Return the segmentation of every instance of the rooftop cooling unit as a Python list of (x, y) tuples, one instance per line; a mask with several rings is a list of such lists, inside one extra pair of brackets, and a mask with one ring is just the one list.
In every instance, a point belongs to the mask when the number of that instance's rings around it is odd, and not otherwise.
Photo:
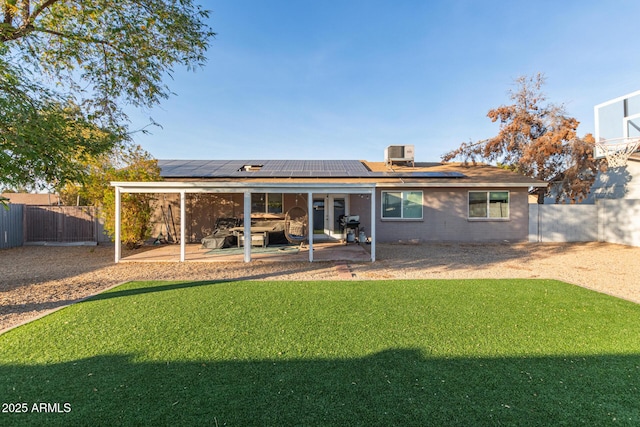
[(394, 163), (404, 163), (406, 164), (411, 163), (411, 166), (414, 166), (414, 155), (415, 149), (414, 145), (394, 145), (388, 146), (385, 150), (385, 164), (388, 166)]

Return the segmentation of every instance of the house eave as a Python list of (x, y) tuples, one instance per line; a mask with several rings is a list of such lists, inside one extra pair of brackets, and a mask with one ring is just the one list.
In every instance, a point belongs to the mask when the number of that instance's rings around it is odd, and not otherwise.
[(301, 182), (295, 183), (247, 181), (238, 182), (212, 181), (170, 181), (148, 182), (111, 182), (112, 186), (128, 193), (173, 193), (178, 192), (201, 193), (262, 192), (300, 193), (309, 191), (319, 193), (356, 193), (365, 194), (373, 192), (375, 188), (404, 188), (409, 187), (428, 188), (546, 188), (549, 184), (542, 182), (525, 183), (503, 182), (471, 182), (464, 180), (457, 180), (453, 182), (430, 182), (426, 181), (382, 182), (337, 183), (325, 182), (317, 183)]
[(439, 183), (431, 182), (427, 183), (415, 182), (389, 183), (380, 183), (375, 186), (379, 188), (392, 188), (409, 187), (432, 188), (493, 188), (497, 187), (512, 188), (528, 188), (532, 187), (539, 188), (546, 188), (549, 184), (540, 182), (528, 183), (511, 183), (489, 182), (465, 182), (462, 181), (458, 182), (453, 182)]
[(242, 192), (275, 192), (288, 193), (317, 192), (354, 193), (363, 194), (372, 193), (375, 188), (375, 183), (351, 183), (347, 184), (333, 183), (276, 183), (254, 182), (230, 182), (208, 181), (163, 181), (161, 182), (111, 182), (111, 186), (118, 188), (122, 191), (129, 193), (167, 193), (184, 192), (188, 193), (217, 192), (221, 193)]

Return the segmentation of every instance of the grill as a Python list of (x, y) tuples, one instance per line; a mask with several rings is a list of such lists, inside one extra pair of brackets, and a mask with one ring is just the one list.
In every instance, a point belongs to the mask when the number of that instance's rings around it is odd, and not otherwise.
[[(359, 216), (355, 216), (349, 215), (350, 216), (342, 215), (339, 219), (341, 228), (343, 232), (346, 236), (347, 243), (352, 242), (359, 236), (359, 231), (360, 225)], [(350, 238), (349, 236), (353, 236)], [(353, 231), (353, 233), (350, 232)]]

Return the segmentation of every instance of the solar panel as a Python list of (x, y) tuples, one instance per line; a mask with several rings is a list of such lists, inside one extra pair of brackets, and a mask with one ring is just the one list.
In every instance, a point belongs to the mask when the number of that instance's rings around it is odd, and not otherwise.
[(296, 177), (394, 178), (428, 178), (432, 179), (445, 178), (465, 178), (464, 174), (457, 172), (425, 171), (371, 172), (362, 162), (355, 160), (159, 160), (158, 165), (161, 169), (161, 176), (168, 178), (215, 178), (232, 177), (236, 178), (263, 177), (275, 178)]

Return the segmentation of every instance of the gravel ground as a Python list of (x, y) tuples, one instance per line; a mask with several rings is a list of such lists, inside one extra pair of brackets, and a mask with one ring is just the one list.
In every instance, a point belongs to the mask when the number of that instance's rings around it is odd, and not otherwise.
[(377, 244), (376, 263), (334, 263), (330, 262), (304, 263), (281, 263), (253, 262), (249, 264), (239, 263), (113, 263), (113, 246), (75, 247), (30, 246), (0, 251), (0, 332), (38, 317), (54, 309), (70, 304), (118, 284), (133, 280), (310, 280), (337, 279), (365, 280), (431, 278), (551, 278), (561, 280), (635, 302), (640, 303), (640, 261), (640, 248), (602, 243), (558, 244), (451, 244), (443, 243), (409, 245)]

